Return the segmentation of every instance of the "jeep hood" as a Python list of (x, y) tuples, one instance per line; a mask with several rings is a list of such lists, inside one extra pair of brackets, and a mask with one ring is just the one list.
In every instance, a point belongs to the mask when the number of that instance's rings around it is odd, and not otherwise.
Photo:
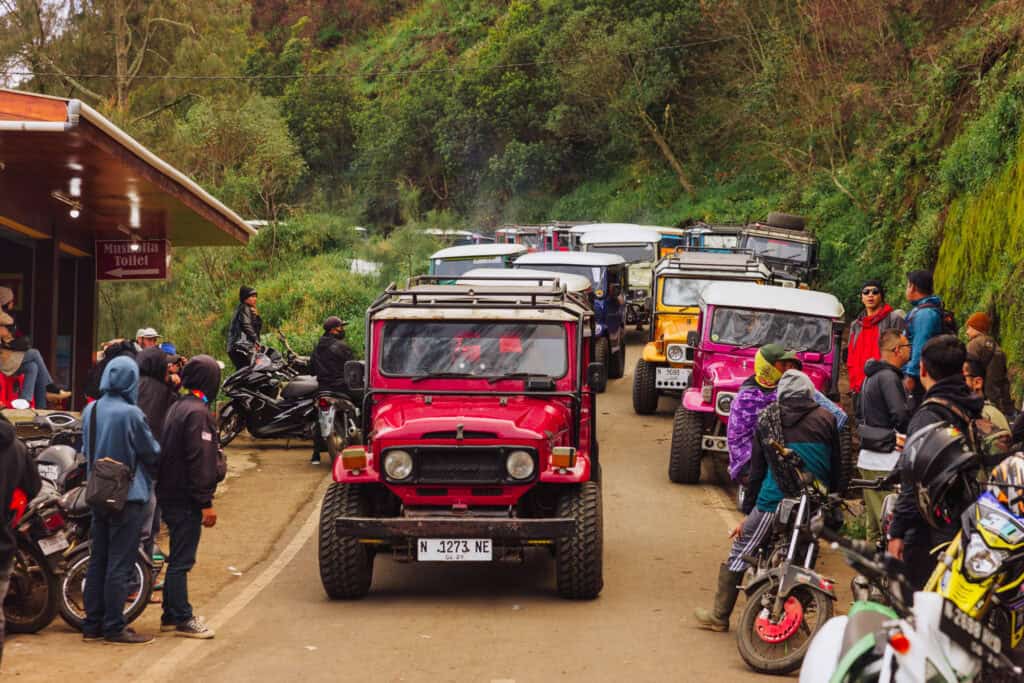
[(657, 321), (659, 339), (663, 339), (667, 342), (672, 343), (686, 343), (688, 333), (697, 330), (698, 315), (696, 313), (690, 314), (681, 313), (677, 314), (671, 313), (662, 313), (658, 315)]
[(374, 411), (373, 434), (374, 439), (415, 442), (423, 439), (455, 439), (460, 428), (464, 439), (507, 439), (515, 442), (536, 441), (553, 438), (557, 444), (568, 434), (572, 423), (572, 412), (567, 404), (554, 401), (549, 398), (507, 397), (507, 405), (501, 405), (501, 398), (495, 397), (401, 395), (383, 398)]
[(628, 276), (630, 289), (640, 289), (649, 290), (651, 280), (653, 265), (649, 262), (638, 262), (629, 264), (628, 269)]

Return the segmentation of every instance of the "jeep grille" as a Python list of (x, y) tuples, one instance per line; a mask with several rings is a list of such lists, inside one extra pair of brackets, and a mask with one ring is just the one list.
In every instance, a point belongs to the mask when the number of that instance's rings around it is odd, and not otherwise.
[(395, 483), (423, 485), (494, 484), (518, 484), (529, 483), (536, 479), (537, 466), (533, 476), (525, 480), (514, 480), (509, 477), (506, 468), (506, 456), (513, 450), (525, 450), (533, 455), (536, 465), (537, 457), (533, 449), (501, 447), (420, 446), (401, 448), (413, 454), (413, 474), (407, 479), (399, 481), (387, 479)]

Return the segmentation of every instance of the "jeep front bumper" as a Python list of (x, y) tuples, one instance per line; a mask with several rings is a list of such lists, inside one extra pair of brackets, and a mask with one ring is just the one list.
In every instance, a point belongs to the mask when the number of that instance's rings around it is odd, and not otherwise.
[(369, 539), (461, 538), (487, 538), (507, 540), (546, 540), (572, 536), (575, 532), (575, 520), (571, 518), (547, 518), (525, 519), (438, 515), (436, 516), (388, 518), (340, 517), (336, 519), (336, 530), (339, 535)]

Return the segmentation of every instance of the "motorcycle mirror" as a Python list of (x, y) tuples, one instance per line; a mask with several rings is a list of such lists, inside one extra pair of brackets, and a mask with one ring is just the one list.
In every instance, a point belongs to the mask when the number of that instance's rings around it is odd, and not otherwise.
[(31, 408), (31, 404), (27, 400), (19, 398), (11, 402), (11, 407), (16, 410), (28, 410)]

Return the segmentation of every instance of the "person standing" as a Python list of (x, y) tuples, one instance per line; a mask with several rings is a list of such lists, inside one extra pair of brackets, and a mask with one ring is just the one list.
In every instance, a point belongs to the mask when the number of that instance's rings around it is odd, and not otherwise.
[(929, 340), (942, 333), (942, 300), (934, 292), (933, 277), (931, 271), (915, 270), (907, 273), (906, 297), (912, 308), (906, 319), (906, 335), (911, 344), (911, 357), (904, 366), (904, 384), (912, 399), (912, 406), (916, 408), (923, 396), (925, 389), (921, 381), (920, 374), (922, 351)]
[[(901, 369), (910, 357), (910, 343), (898, 329), (887, 329), (880, 335), (881, 359), (867, 361), (865, 368), (866, 375), (860, 396), (863, 401), (859, 418), (859, 431), (861, 446), (857, 464), (862, 478), (871, 479), (888, 476), (897, 465), (910, 418), (910, 413)], [(881, 508), (886, 491), (864, 489), (863, 494), (867, 519), (867, 540), (871, 543), (877, 542), (881, 528)]]
[(1013, 415), (1014, 409), (1010, 391), (1010, 384), (1008, 376), (1006, 355), (994, 338), (990, 336), (991, 320), (985, 312), (976, 312), (968, 318), (965, 328), (968, 340), (967, 355), (981, 362), (983, 374), (985, 396), (1003, 415)]
[(97, 507), (92, 508), (92, 545), (84, 592), (86, 616), (82, 631), (84, 639), (124, 644), (144, 644), (152, 641), (152, 636), (139, 634), (126, 625), (123, 612), (125, 601), (131, 589), (132, 569), (140, 541), (140, 534), (151, 487), (149, 469), (157, 463), (160, 447), (150, 431), (143, 413), (137, 405), (139, 370), (135, 361), (127, 357), (116, 357), (104, 369), (100, 386), (101, 398), (87, 406), (82, 416), (83, 432), (82, 441), (90, 474), (96, 458), (109, 458), (121, 462), (133, 472), (124, 508), (116, 513)]
[[(177, 390), (169, 379), (169, 357), (160, 347), (149, 347), (140, 352), (136, 357), (140, 375), (138, 398), (138, 404), (144, 415), (152, 433), (160, 442), (165, 416), (177, 397)], [(159, 518), (153, 484), (152, 484), (141, 533), (141, 541), (144, 552), (150, 557), (154, 556), (155, 538), (159, 530)], [(157, 472), (155, 466), (149, 471), (154, 485)]]
[(137, 329), (136, 342), (136, 350), (140, 352), (146, 349), (159, 346), (160, 335), (154, 328), (150, 327)]
[(161, 631), (174, 631), (179, 636), (203, 639), (214, 638), (214, 631), (195, 615), (188, 599), (187, 575), (195, 563), (202, 527), (213, 527), (218, 519), (212, 501), (218, 483), (222, 477), (219, 471), (219, 440), (213, 410), (220, 383), (220, 369), (216, 361), (208, 355), (199, 355), (189, 360), (182, 372), (182, 384), (188, 393), (178, 399), (166, 416), (162, 438), (165, 451), (161, 459), (156, 491), (161, 514), (171, 536), (164, 588)]
[[(324, 334), (320, 338), (311, 358), (311, 369), (317, 379), (320, 391), (347, 393), (348, 387), (344, 378), (344, 367), (346, 362), (355, 359), (352, 350), (345, 341), (345, 327), (349, 323), (333, 315), (323, 321)], [(321, 438), (314, 438), (314, 452), (311, 458), (311, 464), (318, 465), (321, 461)]]
[(868, 361), (878, 359), (880, 355), (880, 335), (888, 329), (904, 330), (905, 324), (904, 319), (886, 302), (883, 284), (880, 279), (868, 279), (862, 285), (860, 295), (864, 309), (851, 325), (848, 346), (847, 364), (850, 387), (855, 412), (859, 414), (859, 403), (858, 399), (865, 376), (865, 367)]
[(984, 404), (982, 408), (982, 417), (990, 421), (995, 428), (1001, 431), (1010, 432), (1011, 428), (1007, 417), (986, 395), (985, 367), (981, 360), (968, 353), (963, 369), (964, 378), (970, 392), (975, 396), (984, 400)]
[(258, 294), (256, 290), (247, 286), (241, 286), (239, 292), (239, 302), (230, 325), (228, 339), (228, 353), (237, 370), (248, 365), (253, 354), (259, 351), (260, 336), (262, 331), (262, 320), (258, 313), (256, 306)]
[[(38, 493), (41, 487), (41, 481), (36, 467), (25, 446), (17, 439), (15, 427), (0, 413), (0, 605), (2, 605), (7, 593), (12, 572), (16, 546), (16, 540), (12, 526), (14, 512), (10, 506), (16, 490), (20, 489), (28, 501), (32, 500)], [(0, 662), (2, 662), (4, 635), (4, 613), (0, 608)]]

